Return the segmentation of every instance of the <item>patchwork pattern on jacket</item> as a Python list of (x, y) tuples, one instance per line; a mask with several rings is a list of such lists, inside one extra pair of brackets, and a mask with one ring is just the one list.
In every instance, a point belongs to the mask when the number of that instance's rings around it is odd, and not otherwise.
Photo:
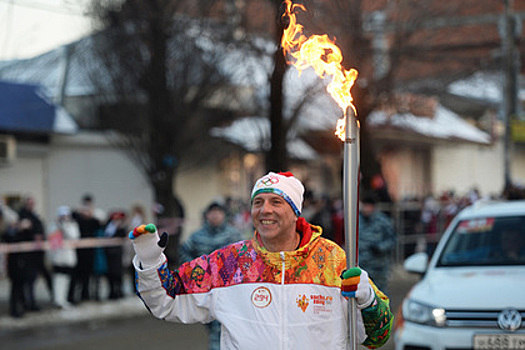
[[(226, 287), (246, 283), (271, 283), (280, 284), (283, 280), (283, 259), (279, 253), (270, 252), (262, 246), (256, 233), (253, 239), (235, 243), (181, 265), (176, 271), (170, 271), (167, 266), (167, 262), (157, 270), (163, 287), (168, 295), (174, 298), (180, 294), (206, 293), (216, 288)], [(284, 284), (315, 284), (332, 287), (340, 287), (341, 283), (340, 275), (347, 265), (344, 251), (335, 243), (321, 237), (321, 228), (307, 224), (299, 229), (304, 230), (303, 237), (309, 238), (308, 242), (295, 251), (285, 252)], [(389, 299), (370, 281), (376, 293), (376, 298), (372, 305), (362, 311), (367, 338), (363, 344), (370, 348), (375, 348), (384, 344), (388, 339), (393, 321), (393, 317), (389, 308)]]

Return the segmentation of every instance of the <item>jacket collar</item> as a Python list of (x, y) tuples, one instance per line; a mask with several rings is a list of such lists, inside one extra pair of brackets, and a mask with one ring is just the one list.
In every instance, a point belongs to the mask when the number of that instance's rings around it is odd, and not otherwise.
[(322, 233), (322, 228), (308, 223), (304, 218), (299, 217), (297, 221), (296, 228), (297, 232), (301, 235), (301, 240), (299, 246), (299, 248), (293, 251), (281, 252), (269, 252), (263, 245), (259, 233), (255, 231), (255, 235), (252, 241), (257, 252), (263, 259), (267, 265), (278, 267), (282, 266), (283, 260), (283, 256), (286, 268), (292, 267), (298, 264), (307, 257), (317, 242)]

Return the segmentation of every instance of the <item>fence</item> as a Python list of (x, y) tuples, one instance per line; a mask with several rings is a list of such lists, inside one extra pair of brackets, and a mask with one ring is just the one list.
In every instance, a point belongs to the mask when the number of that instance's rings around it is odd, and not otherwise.
[[(379, 203), (378, 208), (389, 215), (392, 219), (397, 236), (397, 243), (395, 251), (392, 252), (395, 264), (402, 263), (406, 257), (416, 252), (425, 251), (432, 254), (433, 248), (440, 238), (450, 217), (444, 214), (443, 206), (436, 208), (435, 226), (433, 232), (426, 232), (425, 227), (421, 220), (421, 212), (422, 204), (418, 201), (405, 201), (407, 202), (387, 203)], [(8, 253), (13, 252), (21, 252), (37, 250), (50, 250), (64, 248), (89, 248), (115, 246), (129, 244), (129, 240), (122, 238), (86, 238), (78, 240), (67, 240), (55, 242), (51, 240), (39, 242), (0, 243), (0, 277), (3, 277), (5, 270), (5, 258)], [(177, 241), (179, 237), (169, 237)], [(177, 222), (178, 226), (183, 222)]]
[(395, 251), (393, 253), (395, 263), (402, 263), (404, 259), (414, 253), (423, 251), (431, 254), (435, 246), (439, 240), (447, 225), (454, 213), (445, 214), (444, 206), (440, 205), (435, 211), (435, 216), (433, 219), (433, 227), (432, 231), (427, 231), (426, 225), (421, 221), (422, 203), (418, 201), (411, 201), (409, 202), (387, 203), (379, 203), (378, 208), (390, 216), (393, 222), (394, 228), (397, 234), (397, 243)]

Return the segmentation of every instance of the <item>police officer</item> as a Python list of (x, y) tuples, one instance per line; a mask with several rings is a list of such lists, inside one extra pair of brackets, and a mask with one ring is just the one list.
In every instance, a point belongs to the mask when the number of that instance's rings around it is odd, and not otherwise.
[(361, 200), (359, 222), (359, 262), (362, 267), (369, 272), (369, 276), (373, 276), (374, 283), (383, 291), (387, 290), (388, 286), (388, 278), (390, 273), (392, 262), (392, 253), (396, 243), (396, 236), (391, 219), (377, 208), (377, 196), (372, 192), (365, 194)]

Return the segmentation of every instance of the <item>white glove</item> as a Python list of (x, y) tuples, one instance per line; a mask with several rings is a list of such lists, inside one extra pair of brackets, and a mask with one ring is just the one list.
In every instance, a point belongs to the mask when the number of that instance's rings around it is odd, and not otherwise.
[(363, 309), (371, 305), (375, 298), (375, 293), (369, 281), (368, 273), (365, 270), (355, 267), (344, 271), (341, 276), (342, 280), (341, 290), (342, 295), (348, 298), (356, 298), (356, 303), (358, 308)]
[(144, 269), (155, 267), (163, 263), (165, 259), (163, 252), (168, 242), (168, 236), (166, 232), (163, 233), (159, 239), (156, 227), (153, 223), (146, 225), (141, 225), (134, 228), (135, 229), (128, 234), (133, 244), (134, 249), (143, 268)]

